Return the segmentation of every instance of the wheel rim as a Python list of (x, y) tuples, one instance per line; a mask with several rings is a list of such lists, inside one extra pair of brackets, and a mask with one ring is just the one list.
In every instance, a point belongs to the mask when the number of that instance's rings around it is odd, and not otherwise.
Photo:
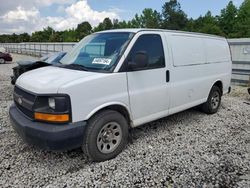
[(110, 122), (106, 124), (105, 124), (101, 130), (100, 131), (97, 137), (97, 144), (98, 150), (102, 153), (106, 154), (111, 153), (118, 147), (121, 141), (122, 137), (122, 131), (121, 127), (118, 123), (114, 122)]
[(219, 105), (220, 101), (220, 96), (219, 92), (215, 91), (212, 96), (211, 101), (212, 109), (217, 109)]
[(4, 59), (0, 59), (0, 63), (4, 63), (5, 62)]

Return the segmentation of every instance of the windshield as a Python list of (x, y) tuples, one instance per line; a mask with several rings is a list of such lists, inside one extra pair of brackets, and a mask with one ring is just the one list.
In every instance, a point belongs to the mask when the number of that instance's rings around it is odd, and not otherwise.
[(85, 70), (102, 71), (112, 71), (116, 65), (121, 55), (127, 46), (133, 35), (132, 33), (124, 32), (117, 32), (113, 33), (98, 33), (90, 35), (86, 37), (81, 41), (68, 53), (65, 56), (60, 62), (65, 68), (69, 68), (82, 66)]

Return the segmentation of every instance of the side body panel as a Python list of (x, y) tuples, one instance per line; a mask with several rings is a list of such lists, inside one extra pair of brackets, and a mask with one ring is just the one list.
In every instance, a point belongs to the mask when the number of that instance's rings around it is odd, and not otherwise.
[[(231, 73), (231, 61), (229, 48), (226, 39), (214, 38), (185, 34), (173, 34), (165, 32), (167, 42), (171, 46), (170, 85), (169, 92), (170, 96), (169, 114), (173, 114), (206, 102), (208, 96), (212, 86), (217, 81), (222, 81), (223, 85), (223, 93), (227, 92), (230, 85)], [(219, 61), (215, 59), (218, 50), (223, 53), (218, 56)], [(219, 48), (225, 49), (221, 51)], [(220, 59), (220, 57), (224, 57), (224, 59)], [(217, 43), (219, 39), (219, 46)]]

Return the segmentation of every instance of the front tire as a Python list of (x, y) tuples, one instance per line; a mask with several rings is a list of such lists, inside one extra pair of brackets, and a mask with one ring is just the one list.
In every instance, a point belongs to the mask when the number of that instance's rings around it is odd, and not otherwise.
[(117, 156), (125, 147), (127, 143), (128, 137), (128, 123), (124, 116), (118, 112), (111, 110), (104, 110), (97, 114), (92, 117), (88, 122), (88, 126), (87, 126), (83, 142), (82, 149), (85, 154), (92, 161), (100, 162), (108, 160), (113, 158)]
[(203, 103), (201, 107), (202, 111), (208, 114), (213, 114), (217, 112), (219, 108), (221, 103), (221, 99), (222, 93), (219, 87), (217, 86), (213, 86), (209, 94), (207, 101), (204, 104)]
[(0, 58), (0, 64), (4, 64), (5, 62), (6, 61), (2, 58)]

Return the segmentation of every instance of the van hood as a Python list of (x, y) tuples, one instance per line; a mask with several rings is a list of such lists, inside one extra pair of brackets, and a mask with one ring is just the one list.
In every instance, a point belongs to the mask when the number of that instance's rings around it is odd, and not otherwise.
[(83, 78), (95, 77), (103, 73), (100, 73), (90, 72), (75, 70), (63, 68), (48, 66), (50, 67), (47, 67), (36, 69), (32, 71), (27, 72), (21, 75), (17, 80), (16, 85), (24, 89), (35, 93), (42, 94), (49, 94), (58, 93), (58, 89), (63, 85), (78, 79)]

